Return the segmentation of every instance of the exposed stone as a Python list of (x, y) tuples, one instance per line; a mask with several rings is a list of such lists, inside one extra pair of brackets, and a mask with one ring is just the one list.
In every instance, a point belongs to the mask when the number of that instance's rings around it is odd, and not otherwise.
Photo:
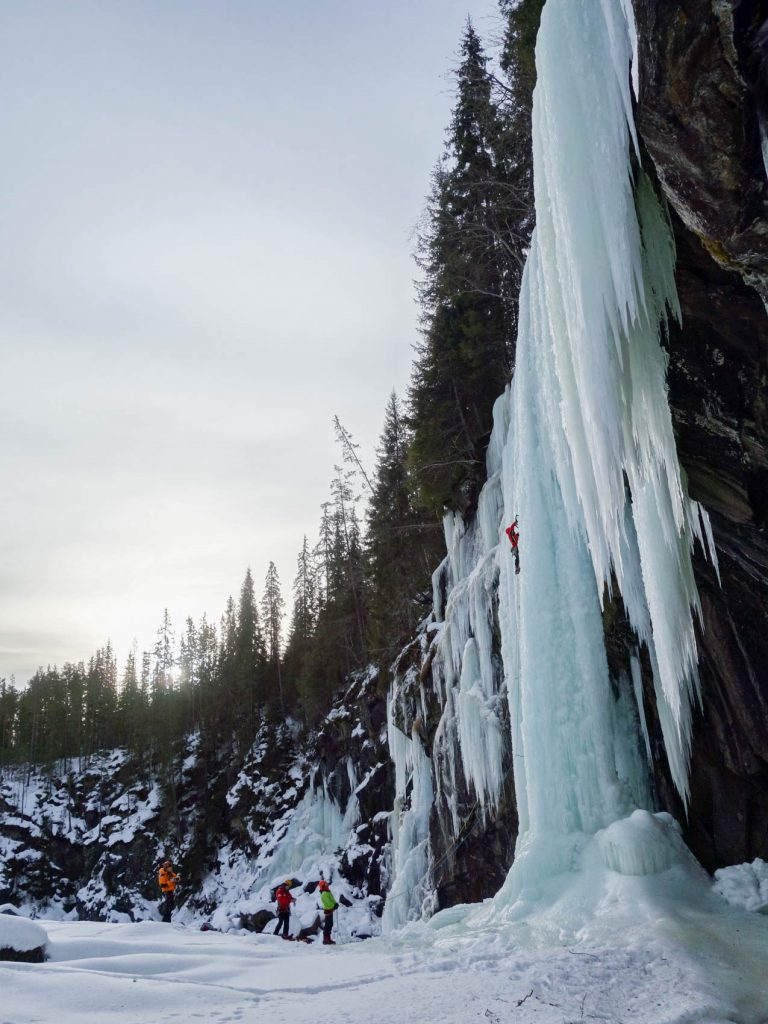
[(639, 38), (640, 90), (637, 124), (665, 192), (687, 229), (697, 236), (713, 258), (724, 268), (737, 270), (767, 298), (768, 294), (768, 185), (761, 147), (758, 111), (765, 67), (760, 32), (768, 16), (768, 6), (764, 0), (633, 0)]
[(261, 934), (269, 922), (275, 920), (276, 915), (267, 909), (262, 909), (252, 914), (240, 914), (240, 927)]
[[(669, 387), (680, 460), (687, 474), (690, 494), (710, 512), (723, 585), (703, 557), (697, 557), (696, 570), (703, 615), (699, 646), (703, 701), (694, 723), (687, 839), (707, 868), (768, 856), (768, 471), (768, 319), (763, 300), (768, 296), (768, 186), (760, 148), (758, 118), (760, 77), (766, 72), (759, 44), (768, 14), (767, 0), (634, 0), (640, 43), (640, 90), (637, 125), (670, 205), (678, 254), (677, 281), (683, 316), (682, 327), (671, 327)], [(662, 805), (685, 818), (664, 767), (655, 778)], [(655, 746), (660, 747), (658, 722), (652, 705), (648, 712)]]
[(41, 946), (31, 950), (21, 951), (13, 949), (9, 947), (0, 948), (0, 961), (15, 962), (41, 963), (45, 961), (45, 947)]

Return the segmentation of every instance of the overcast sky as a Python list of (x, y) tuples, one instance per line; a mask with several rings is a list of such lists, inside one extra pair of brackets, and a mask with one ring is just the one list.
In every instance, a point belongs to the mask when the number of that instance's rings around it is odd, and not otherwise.
[(276, 561), (287, 599), (303, 534), (313, 536), (337, 456), (331, 423), (334, 413), (355, 434), (370, 465), (389, 391), (405, 391), (416, 334), (411, 239), (454, 100), (447, 77), (468, 12), (486, 39), (499, 31), (495, 0), (92, 0), (3, 0), (0, 12), (0, 352), (0, 675), (25, 681), (38, 665), (84, 659), (110, 637), (122, 662), (135, 637), (141, 650), (151, 648), (165, 606), (179, 629), (187, 615), (218, 618), (250, 564), (260, 593), (269, 560)]

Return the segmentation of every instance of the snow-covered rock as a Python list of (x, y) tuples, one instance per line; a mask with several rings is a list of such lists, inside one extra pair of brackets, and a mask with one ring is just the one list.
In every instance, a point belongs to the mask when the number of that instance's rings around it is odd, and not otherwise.
[(0, 913), (0, 961), (15, 961), (42, 962), (45, 958), (48, 936), (45, 930), (39, 925), (25, 918), (6, 913)]

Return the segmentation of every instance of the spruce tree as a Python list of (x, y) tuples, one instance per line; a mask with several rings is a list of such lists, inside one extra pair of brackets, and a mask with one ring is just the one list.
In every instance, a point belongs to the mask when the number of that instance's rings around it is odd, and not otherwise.
[(468, 20), (460, 50), (461, 60), (456, 73), (457, 97), (442, 161), (434, 173), (433, 187), (419, 239), (417, 261), (424, 277), (419, 289), (422, 312), (422, 340), (417, 349), (410, 392), (411, 418), (414, 433), (410, 456), (424, 507), (439, 515), (444, 507), (471, 510), (484, 477), (484, 450), (491, 428), (491, 408), (511, 374), (514, 322), (510, 314), (512, 281), (497, 215), (500, 197), (507, 189), (505, 160), (500, 155), (502, 128), (493, 93), (493, 81), (479, 37)]
[(426, 610), (425, 595), (429, 590), (431, 572), (438, 559), (437, 547), (442, 537), (426, 520), (422, 512), (415, 506), (412, 479), (408, 464), (410, 436), (399, 400), (393, 390), (386, 408), (384, 425), (377, 450), (377, 459), (372, 491), (367, 514), (366, 548), (369, 601), (369, 646), (374, 659), (387, 667), (411, 634)]
[(312, 646), (319, 610), (317, 583), (317, 573), (306, 535), (297, 559), (297, 571), (293, 586), (293, 606), (283, 663), (284, 686), (294, 695), (298, 692)]
[(18, 709), (18, 694), (13, 683), (3, 678), (0, 681), (0, 768), (4, 767), (14, 760), (15, 739), (14, 734)]
[[(241, 748), (249, 746), (255, 736), (261, 717), (266, 696), (265, 678), (266, 654), (263, 635), (257, 608), (252, 575), (249, 567), (246, 573), (241, 589), (238, 610), (235, 617), (234, 605), (228, 605), (223, 641), (226, 649), (232, 646), (231, 661), (234, 724)], [(229, 667), (229, 652), (222, 662), (222, 668), (225, 672)]]
[(261, 604), (266, 654), (268, 684), (273, 693), (277, 693), (281, 715), (285, 715), (285, 704), (281, 666), (282, 648), (282, 620), (284, 616), (284, 601), (282, 597), (278, 573), (274, 562), (270, 560), (266, 576)]
[[(500, 61), (505, 80), (499, 92), (501, 133), (497, 148), (500, 161), (503, 165), (506, 190), (499, 197), (499, 222), (506, 238), (511, 282), (517, 294), (526, 252), (534, 225), (532, 134), (531, 124), (533, 91), (536, 79), (535, 46), (544, 0), (498, 0), (505, 25)], [(516, 327), (516, 302), (513, 310)]]
[(173, 678), (172, 674), (175, 663), (175, 656), (174, 652), (175, 638), (169, 611), (166, 607), (163, 616), (163, 621), (157, 632), (157, 637), (154, 649), (154, 666), (153, 685), (156, 691), (166, 691), (173, 689)]
[(157, 631), (157, 637), (153, 652), (153, 657), (149, 725), (149, 731), (152, 738), (152, 761), (158, 758), (168, 772), (170, 771), (173, 741), (177, 733), (174, 697), (175, 686), (173, 672), (176, 665), (175, 646), (175, 636), (169, 611), (165, 607), (162, 622)]
[(128, 654), (123, 672), (119, 703), (121, 743), (124, 743), (130, 752), (137, 755), (143, 752), (145, 746), (144, 731), (146, 716), (145, 696), (140, 687), (136, 661), (136, 644)]

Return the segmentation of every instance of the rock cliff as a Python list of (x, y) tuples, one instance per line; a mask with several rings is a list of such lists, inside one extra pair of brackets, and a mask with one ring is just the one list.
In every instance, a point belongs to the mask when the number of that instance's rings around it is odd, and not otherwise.
[[(695, 853), (708, 868), (768, 855), (768, 435), (768, 318), (764, 304), (768, 294), (768, 184), (761, 146), (761, 113), (765, 110), (768, 4), (762, 0), (634, 0), (639, 40), (639, 93), (636, 116), (641, 138), (671, 210), (677, 249), (677, 278), (683, 325), (672, 327), (669, 338), (670, 368), (669, 385), (680, 460), (687, 473), (691, 496), (703, 503), (710, 513), (720, 565), (721, 586), (702, 558), (697, 569), (704, 619), (700, 637), (702, 707), (695, 721), (691, 766), (692, 794), (688, 817), (688, 839)], [(680, 815), (681, 811), (662, 770), (656, 780), (662, 804)]]

